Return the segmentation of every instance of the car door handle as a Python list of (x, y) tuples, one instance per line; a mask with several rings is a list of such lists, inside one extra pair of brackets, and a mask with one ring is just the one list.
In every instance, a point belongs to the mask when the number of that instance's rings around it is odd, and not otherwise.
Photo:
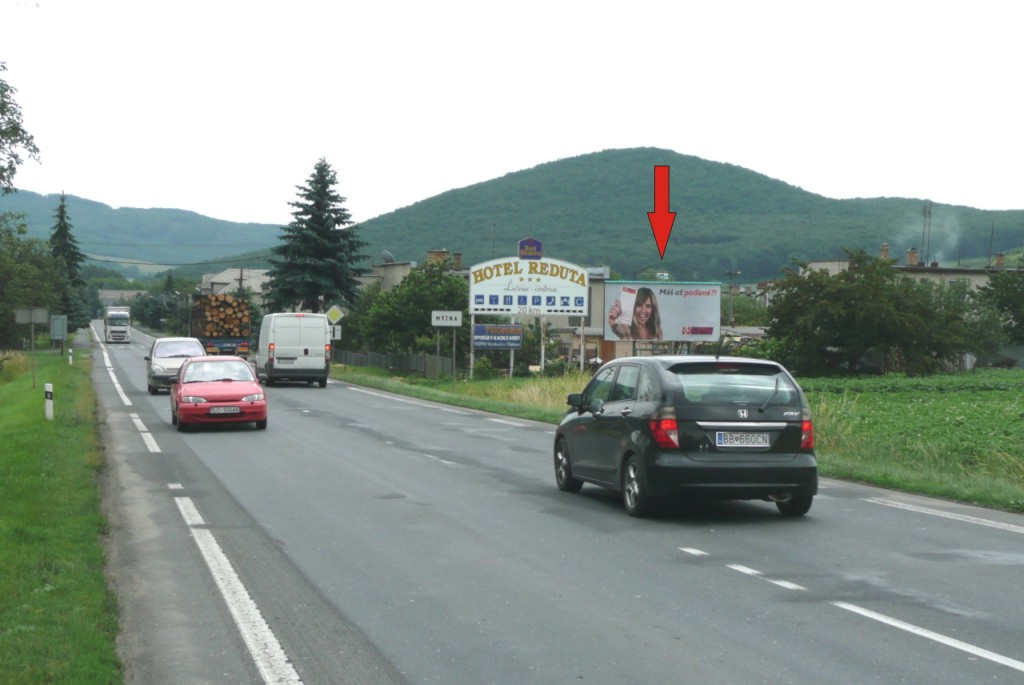
[(623, 409), (622, 409), (620, 413), (621, 415), (625, 416), (629, 416), (631, 413), (631, 408), (627, 407)]

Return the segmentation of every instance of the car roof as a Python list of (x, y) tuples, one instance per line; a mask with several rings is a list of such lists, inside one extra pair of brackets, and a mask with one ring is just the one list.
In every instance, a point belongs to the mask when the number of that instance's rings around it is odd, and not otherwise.
[(747, 357), (704, 355), (651, 355), (647, 356), (637, 356), (618, 358), (607, 363), (640, 362), (658, 364), (664, 368), (668, 368), (681, 364), (689, 364), (714, 362), (735, 363), (749, 363), (766, 364), (776, 366), (782, 366), (779, 362), (765, 359)]
[(173, 342), (194, 342), (202, 344), (197, 338), (193, 337), (162, 337), (154, 339), (154, 343)]
[(188, 361), (195, 363), (221, 362), (226, 361), (240, 361), (249, 364), (249, 361), (243, 357), (231, 355), (210, 355), (206, 356), (199, 356), (190, 358)]

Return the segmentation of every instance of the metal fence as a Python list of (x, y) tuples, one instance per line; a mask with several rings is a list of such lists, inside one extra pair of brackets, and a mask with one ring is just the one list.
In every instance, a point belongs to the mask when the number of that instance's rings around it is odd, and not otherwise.
[(413, 354), (400, 354), (358, 353), (341, 350), (336, 350), (334, 355), (335, 361), (351, 366), (362, 367), (373, 367), (389, 369), (403, 373), (416, 373), (426, 378), (437, 378), (441, 376), (452, 376), (452, 358), (427, 353)]

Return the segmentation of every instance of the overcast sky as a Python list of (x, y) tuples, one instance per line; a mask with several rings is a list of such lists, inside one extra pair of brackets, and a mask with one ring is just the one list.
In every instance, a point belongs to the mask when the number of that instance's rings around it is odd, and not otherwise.
[(17, 187), (41, 193), (65, 192), (114, 206), (179, 208), (226, 220), (288, 224), (292, 201), (322, 156), (338, 173), (338, 189), (355, 221), (366, 220), (435, 195), (555, 160), (612, 148), (657, 147), (743, 167), (828, 197), (910, 197), (988, 209), (1024, 209), (1021, 22), (1017, 2), (948, 2), (630, 1), (398, 2), (204, 1), (0, 0), (0, 57), (27, 127), (41, 150), (41, 163), (26, 162), (15, 177)]

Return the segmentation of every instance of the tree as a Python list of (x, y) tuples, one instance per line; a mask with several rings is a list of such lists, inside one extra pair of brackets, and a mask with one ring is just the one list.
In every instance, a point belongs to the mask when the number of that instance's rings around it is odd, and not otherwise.
[(15, 309), (20, 307), (39, 306), (53, 308), (59, 299), (55, 285), (61, 280), (57, 262), (49, 252), (44, 241), (23, 237), (27, 231), (23, 221), (23, 215), (5, 213), (0, 215), (0, 349), (20, 347), (22, 338), (28, 334), (28, 326), (15, 325)]
[(52, 227), (49, 242), (51, 254), (56, 260), (62, 276), (59, 286), (61, 312), (68, 316), (68, 326), (69, 332), (88, 325), (89, 318), (86, 305), (85, 282), (81, 275), (81, 266), (85, 259), (72, 233), (66, 206), (66, 196), (62, 192), (55, 216), (56, 224)]
[[(447, 262), (429, 262), (422, 267), (415, 269), (392, 290), (379, 292), (358, 322), (359, 334), (367, 348), (382, 352), (434, 352), (437, 345), (437, 333), (432, 324), (432, 310), (465, 311), (468, 303), (468, 284), (465, 278), (451, 273)], [(468, 350), (469, 335), (468, 320), (464, 316), (464, 325), (456, 334), (458, 349)], [(445, 350), (450, 352), (451, 336), (440, 335), (443, 355)]]
[(988, 283), (979, 289), (979, 297), (987, 304), (994, 308), (1001, 314), (1005, 331), (1010, 341), (1014, 344), (1019, 345), (1024, 344), (1024, 256), (1016, 269), (996, 270), (991, 272)]
[(345, 199), (333, 189), (337, 182), (336, 174), (325, 159), (319, 159), (305, 186), (297, 186), (299, 199), (292, 203), (294, 220), (283, 231), (282, 243), (272, 248), (271, 267), (268, 271), (271, 307), (277, 312), (298, 307), (319, 313), (333, 304), (350, 304), (355, 301), (360, 283), (357, 278), (366, 270), (357, 266), (364, 258), (358, 251), (367, 244), (359, 239), (349, 213), (343, 206)]
[[(32, 136), (24, 129), (20, 107), (14, 99), (15, 89), (4, 80), (0, 78), (0, 189), (4, 195), (14, 192), (14, 178), (18, 168), (23, 162), (25, 157), (36, 160), (39, 158), (39, 151)], [(5, 62), (0, 62), (0, 73), (7, 70)]]

